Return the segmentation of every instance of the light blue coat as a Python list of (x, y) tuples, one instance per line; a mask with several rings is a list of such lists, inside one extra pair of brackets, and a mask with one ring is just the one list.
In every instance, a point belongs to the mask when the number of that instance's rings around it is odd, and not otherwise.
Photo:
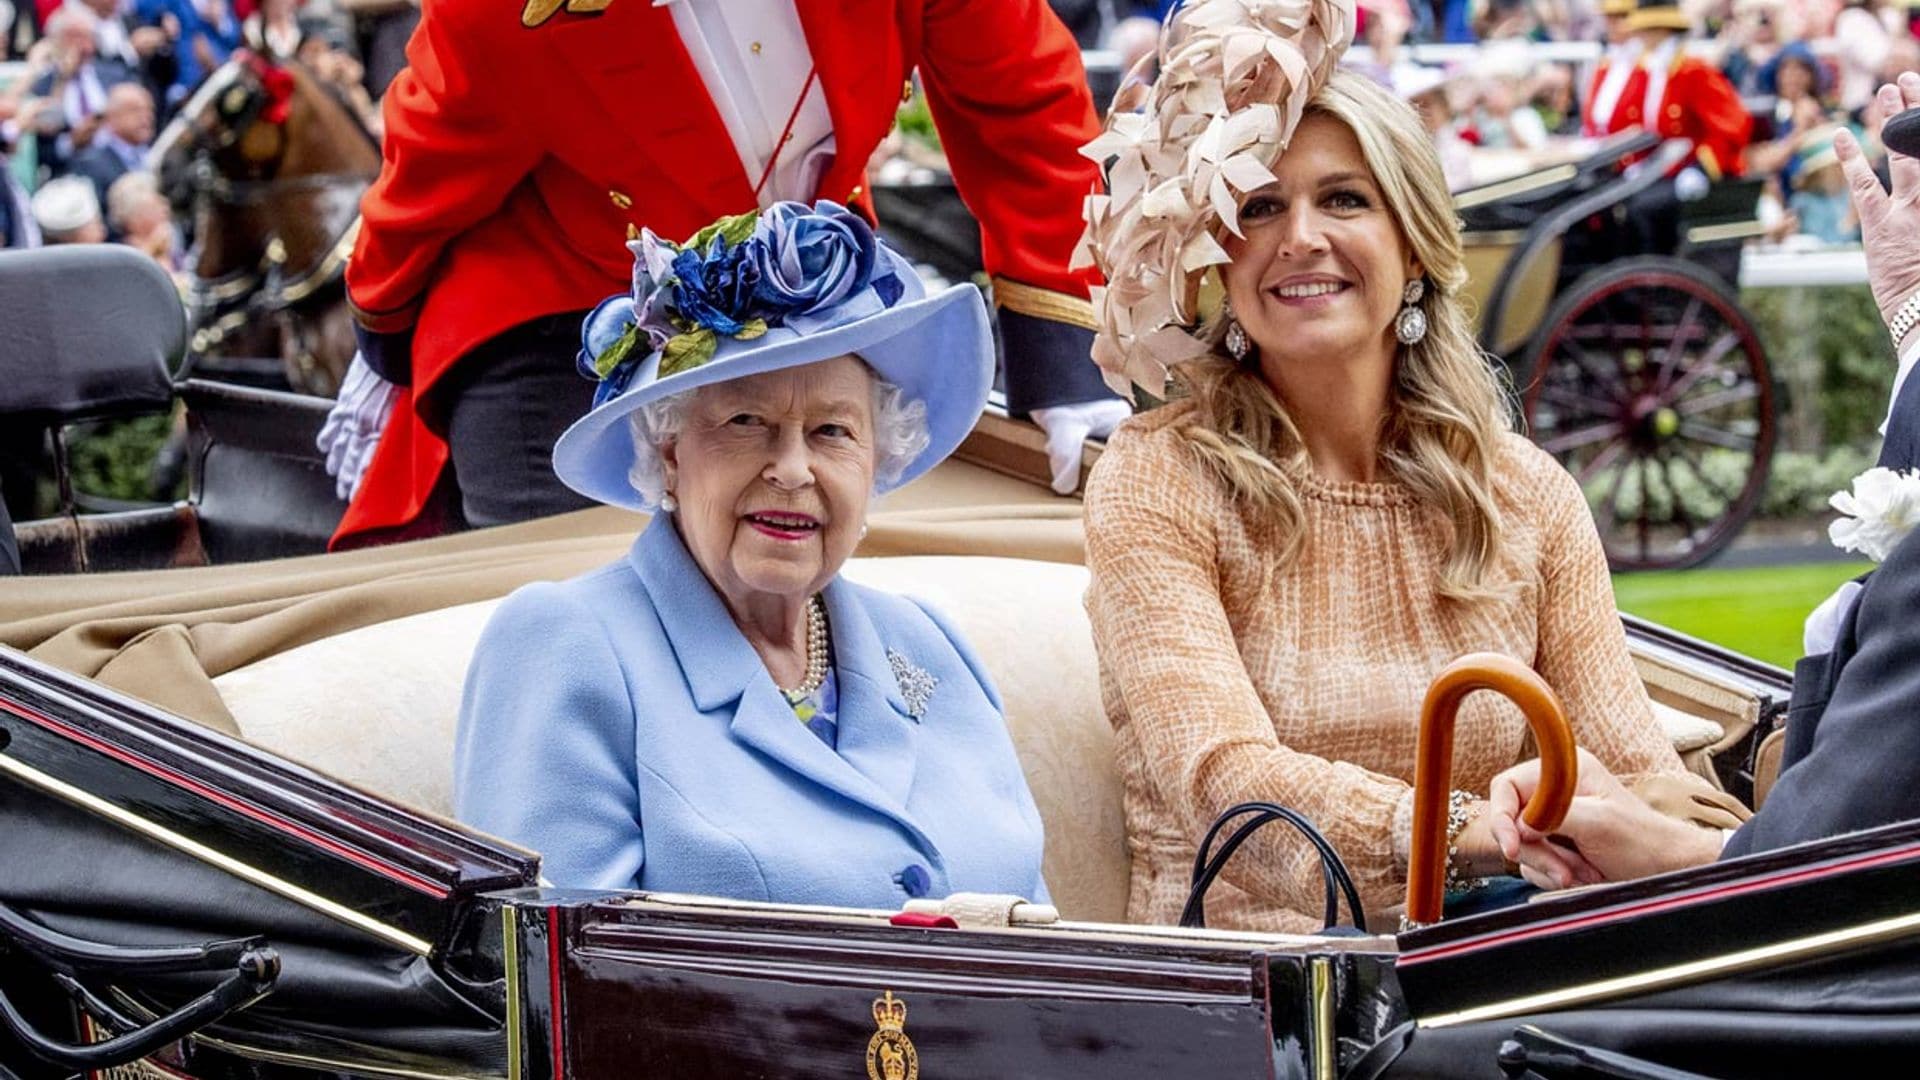
[[(802, 725), (664, 514), (656, 516), (624, 560), (566, 582), (533, 584), (513, 592), (488, 623), (469, 668), (455, 749), (455, 806), (461, 821), (541, 852), (544, 875), (557, 886), (670, 891), (763, 901), (895, 909), (912, 896), (964, 891), (1010, 893), (1043, 901), (1041, 823), (1006, 729), (998, 696), (971, 653), (941, 617), (914, 601), (836, 579), (824, 590), (839, 689), (837, 751)], [(919, 717), (912, 716), (888, 652), (937, 679)]]

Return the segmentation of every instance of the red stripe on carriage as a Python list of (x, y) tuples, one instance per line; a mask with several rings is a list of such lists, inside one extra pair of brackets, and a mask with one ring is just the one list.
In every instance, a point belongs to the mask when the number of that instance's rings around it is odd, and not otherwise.
[(449, 895), (448, 889), (401, 867), (395, 866), (257, 807), (211, 788), (181, 773), (101, 740), (79, 729), (8, 700), (0, 699), (0, 710), (31, 722), (167, 782), (190, 791), (224, 807), (437, 899), (443, 899)]
[(1838, 874), (1907, 861), (1920, 853), (1920, 843), (1911, 843), (1898, 848), (1857, 856), (1819, 867), (1785, 870), (1676, 897), (1652, 899), (1604, 911), (1487, 935), (1401, 955), (1395, 966), (1401, 967), (1450, 958), (1467, 953), (1638, 916), (1648, 915), (1782, 886), (1820, 879)]
[(559, 908), (550, 906), (547, 910), (549, 974), (549, 990), (551, 1005), (552, 1051), (554, 1080), (564, 1080), (564, 1048), (563, 997), (561, 985), (561, 955), (559, 917)]

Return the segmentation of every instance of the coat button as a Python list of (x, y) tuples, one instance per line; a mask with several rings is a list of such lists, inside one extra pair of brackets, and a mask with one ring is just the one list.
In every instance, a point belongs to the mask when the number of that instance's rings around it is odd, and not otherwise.
[(1675, 104), (1670, 104), (1667, 109), (1667, 115), (1671, 118), (1677, 119), (1682, 115), (1682, 111), (1679, 105)]
[(927, 870), (919, 864), (910, 864), (897, 875), (896, 881), (909, 898), (919, 898), (925, 896), (931, 887), (931, 880)]
[(849, 201), (859, 198), (865, 190), (863, 185), (856, 185), (850, 190)]
[(610, 191), (608, 194), (612, 204), (619, 209), (624, 210), (630, 209), (633, 204), (632, 199), (627, 195), (618, 191)]

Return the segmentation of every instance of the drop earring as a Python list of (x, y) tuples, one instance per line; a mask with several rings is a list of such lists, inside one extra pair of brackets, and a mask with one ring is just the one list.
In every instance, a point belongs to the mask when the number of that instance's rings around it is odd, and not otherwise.
[(1224, 347), (1237, 363), (1244, 361), (1250, 349), (1250, 342), (1244, 329), (1228, 304), (1225, 310), (1227, 327), (1223, 340)]
[(1408, 282), (1403, 292), (1403, 306), (1395, 318), (1394, 329), (1396, 338), (1402, 345), (1413, 346), (1425, 338), (1428, 328), (1427, 319), (1422, 309), (1417, 306), (1426, 292), (1422, 279), (1414, 278)]
[(659, 502), (659, 509), (664, 512), (669, 513), (673, 513), (677, 511), (678, 507), (678, 503), (675, 497), (670, 491), (661, 495)]

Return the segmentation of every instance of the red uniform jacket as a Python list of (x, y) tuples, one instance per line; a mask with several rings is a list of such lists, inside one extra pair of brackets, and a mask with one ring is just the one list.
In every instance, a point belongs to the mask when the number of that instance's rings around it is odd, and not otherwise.
[(1682, 55), (1670, 69), (1655, 130), (1665, 138), (1685, 137), (1694, 141), (1696, 162), (1711, 179), (1742, 174), (1744, 166), (1743, 155), (1751, 136), (1752, 120), (1731, 83), (1716, 67), (1696, 57)]
[[(1711, 179), (1742, 174), (1743, 152), (1750, 138), (1752, 122), (1734, 87), (1717, 68), (1699, 59), (1682, 53), (1672, 61), (1653, 129), (1664, 138), (1686, 137), (1696, 146), (1693, 159)], [(1589, 134), (1610, 135), (1649, 124), (1643, 113), (1649, 75), (1643, 66), (1632, 73), (1607, 125)], [(1597, 76), (1592, 88), (1597, 91), (1601, 75)], [(1589, 118), (1590, 127), (1598, 119)]]
[[(668, 238), (685, 237), (716, 218), (755, 206), (752, 185), (666, 10), (641, 0), (573, 0), (573, 7), (605, 6), (597, 15), (562, 11), (530, 28), (514, 0), (427, 0), (403, 70), (387, 92), (383, 170), (362, 201), (362, 228), (346, 275), (350, 297), (363, 326), (382, 333), (414, 328), (411, 387), (404, 391), (336, 539), (402, 529), (420, 515), (448, 457), (446, 444), (421, 422), (413, 403), (475, 346), (531, 318), (590, 307), (630, 285), (629, 227), (645, 226)], [(1081, 229), (1079, 209), (1098, 172), (1076, 149), (1099, 131), (1075, 42), (1041, 0), (795, 0), (833, 123), (838, 154), (820, 182), (817, 197), (862, 203), (867, 157), (890, 130), (912, 69), (919, 68), (960, 191), (981, 225), (986, 269), (1085, 306), (1086, 278), (1066, 269)]]
[(1648, 75), (1645, 68), (1637, 63), (1628, 75), (1610, 116), (1600, 117), (1593, 114), (1598, 102), (1599, 91), (1608, 74), (1610, 62), (1603, 60), (1596, 71), (1585, 98), (1587, 114), (1583, 123), (1583, 134), (1590, 137), (1610, 136), (1640, 126)]

